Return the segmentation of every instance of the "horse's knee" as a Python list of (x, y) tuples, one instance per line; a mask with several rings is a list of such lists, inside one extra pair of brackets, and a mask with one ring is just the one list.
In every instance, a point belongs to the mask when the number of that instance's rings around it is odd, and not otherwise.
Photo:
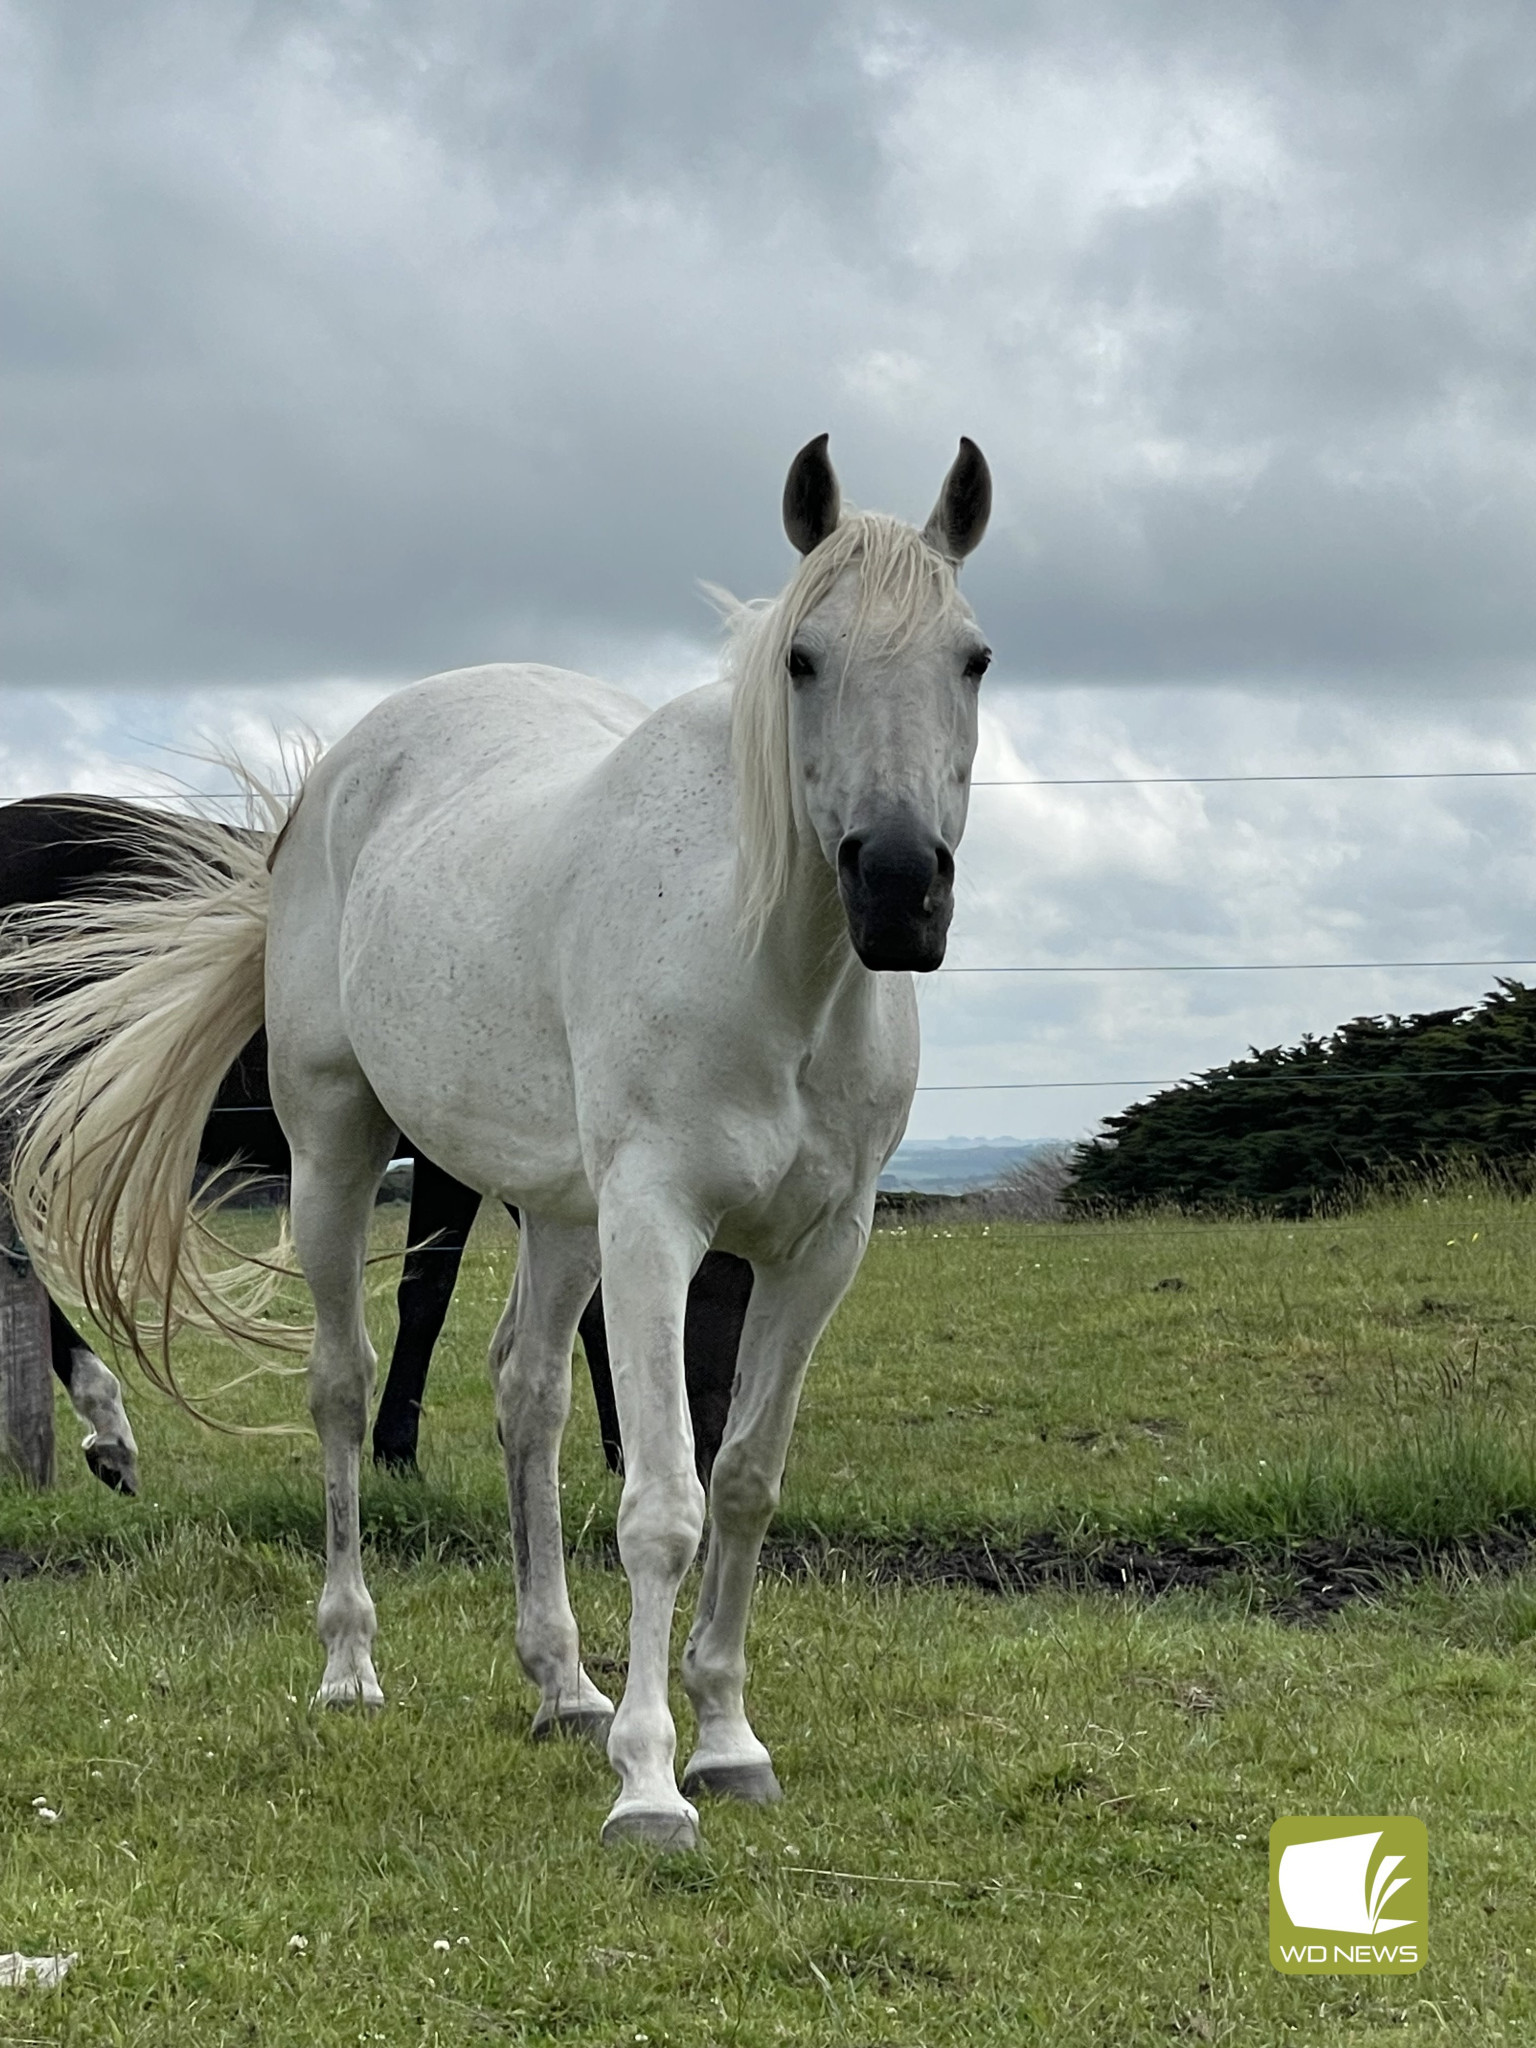
[(679, 1581), (694, 1559), (702, 1535), (705, 1510), (705, 1492), (691, 1468), (678, 1474), (643, 1478), (633, 1474), (626, 1480), (617, 1523), (620, 1555), (626, 1570), (647, 1569)]
[(778, 1507), (780, 1495), (779, 1479), (755, 1462), (742, 1444), (723, 1447), (714, 1462), (710, 1485), (710, 1507), (716, 1522), (723, 1528), (764, 1529)]

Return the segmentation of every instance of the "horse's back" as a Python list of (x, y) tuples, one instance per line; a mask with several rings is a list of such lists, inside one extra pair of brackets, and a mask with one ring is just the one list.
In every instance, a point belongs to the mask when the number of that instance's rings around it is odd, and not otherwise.
[(343, 785), (351, 792), (368, 791), (367, 827), (370, 834), (387, 829), (391, 818), (440, 812), (479, 785), (494, 784), (505, 802), (574, 778), (606, 754), (647, 716), (647, 708), (635, 698), (585, 675), (538, 664), (493, 664), (431, 676), (388, 697), (323, 758), (305, 790), (305, 803)]
[(85, 892), (107, 878), (153, 873), (160, 844), (154, 813), (111, 799), (61, 794), (23, 799), (0, 807), (0, 909), (29, 905), (45, 905)]

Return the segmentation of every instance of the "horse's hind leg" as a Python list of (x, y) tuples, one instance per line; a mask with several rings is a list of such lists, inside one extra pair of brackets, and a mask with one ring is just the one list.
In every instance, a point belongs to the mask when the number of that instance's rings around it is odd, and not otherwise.
[(397, 1337), (374, 1424), (372, 1444), (374, 1462), (399, 1475), (416, 1474), (421, 1407), (430, 1361), (450, 1304), (463, 1252), (483, 1198), (418, 1153), (414, 1165), (405, 1262), (397, 1294), (398, 1316)]
[(332, 1064), (322, 1074), (286, 1076), (279, 1103), (292, 1144), (291, 1226), (299, 1259), (313, 1297), (316, 1333), (307, 1366), (309, 1407), (323, 1450), (326, 1512), (326, 1573), (316, 1624), (328, 1658), (316, 1701), (335, 1706), (356, 1700), (373, 1707), (384, 1703), (370, 1654), (377, 1621), (361, 1568), (358, 1490), (360, 1453), (366, 1431), (375, 1359), (364, 1321), (364, 1258), (376, 1192), (397, 1134), (357, 1069), (343, 1075)]
[(50, 1299), (51, 1363), (56, 1376), (64, 1386), (76, 1415), (87, 1431), (81, 1447), (92, 1475), (113, 1489), (132, 1496), (138, 1492), (137, 1445), (124, 1405), (119, 1381)]
[(492, 1344), (491, 1366), (507, 1474), (517, 1587), (516, 1642), (520, 1663), (541, 1694), (531, 1732), (536, 1739), (563, 1729), (605, 1745), (613, 1714), (613, 1704), (596, 1688), (581, 1666), (577, 1625), (570, 1606), (565, 1575), (558, 1473), (560, 1444), (570, 1407), (572, 1348), (577, 1321), (597, 1279), (598, 1251), (596, 1232), (525, 1216), (515, 1285)]
[(696, 1468), (701, 1482), (707, 1489), (729, 1419), (741, 1339), (754, 1282), (752, 1265), (737, 1256), (712, 1250), (706, 1254), (690, 1286), (685, 1319), (684, 1351), (687, 1394), (694, 1435)]

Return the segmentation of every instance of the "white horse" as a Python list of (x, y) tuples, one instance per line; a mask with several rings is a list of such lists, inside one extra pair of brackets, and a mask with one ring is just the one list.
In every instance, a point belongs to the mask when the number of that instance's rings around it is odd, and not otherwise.
[[(437, 677), (389, 698), (313, 768), (267, 859), (232, 868), (228, 841), (188, 839), (184, 883), (154, 901), (59, 910), (54, 944), (98, 978), (19, 1019), (0, 1070), (0, 1100), (79, 1051), (25, 1129), (13, 1178), (14, 1206), (38, 1258), (144, 1354), (146, 1299), (161, 1338), (181, 1316), (252, 1328), (184, 1222), (197, 1134), (231, 1052), (266, 1019), (273, 1099), (293, 1149), (292, 1231), (315, 1308), (308, 1397), (324, 1454), (328, 1559), (317, 1621), (327, 1658), (319, 1699), (382, 1704), (359, 1544), (358, 1475), (374, 1362), (363, 1319), (363, 1260), (375, 1189), (402, 1126), (456, 1177), (523, 1210), (521, 1260), (491, 1353), (514, 1536), (518, 1656), (539, 1693), (534, 1734), (564, 1727), (605, 1741), (621, 1786), (602, 1838), (693, 1847), (698, 1791), (770, 1802), (780, 1785), (744, 1710), (745, 1632), (759, 1549), (777, 1499), (800, 1388), (815, 1343), (856, 1272), (871, 1226), (877, 1177), (903, 1132), (919, 1065), (913, 971), (943, 960), (988, 650), (954, 578), (988, 521), (991, 479), (978, 448), (964, 440), (925, 529), (841, 507), (823, 435), (795, 458), (784, 493), (785, 527), (804, 560), (777, 601), (735, 608), (728, 678), (651, 711), (592, 679), (539, 666), (490, 666)], [(565, 1577), (557, 1469), (576, 1323), (601, 1267), (625, 1457), (618, 1544), (632, 1594), (628, 1680), (617, 1712), (584, 1672)], [(670, 1622), (705, 1520), (683, 1383), (683, 1312), (688, 1279), (712, 1244), (749, 1258), (756, 1274), (728, 1429), (712, 1475), (708, 1559), (682, 1669), (698, 1735), (679, 1790), (667, 1693)]]

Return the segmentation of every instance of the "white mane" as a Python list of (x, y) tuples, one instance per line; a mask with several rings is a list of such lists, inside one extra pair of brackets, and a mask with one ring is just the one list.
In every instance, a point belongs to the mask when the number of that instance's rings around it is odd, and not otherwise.
[(794, 635), (850, 567), (859, 570), (859, 598), (851, 628), (847, 659), (878, 617), (882, 651), (899, 649), (959, 603), (954, 568), (913, 526), (888, 515), (849, 510), (829, 537), (805, 556), (778, 599), (743, 602), (711, 589), (725, 616), (730, 636), (726, 670), (734, 684), (731, 741), (738, 805), (737, 890), (741, 937), (749, 952), (759, 944), (770, 916), (789, 886), (796, 836), (788, 735), (788, 657)]

